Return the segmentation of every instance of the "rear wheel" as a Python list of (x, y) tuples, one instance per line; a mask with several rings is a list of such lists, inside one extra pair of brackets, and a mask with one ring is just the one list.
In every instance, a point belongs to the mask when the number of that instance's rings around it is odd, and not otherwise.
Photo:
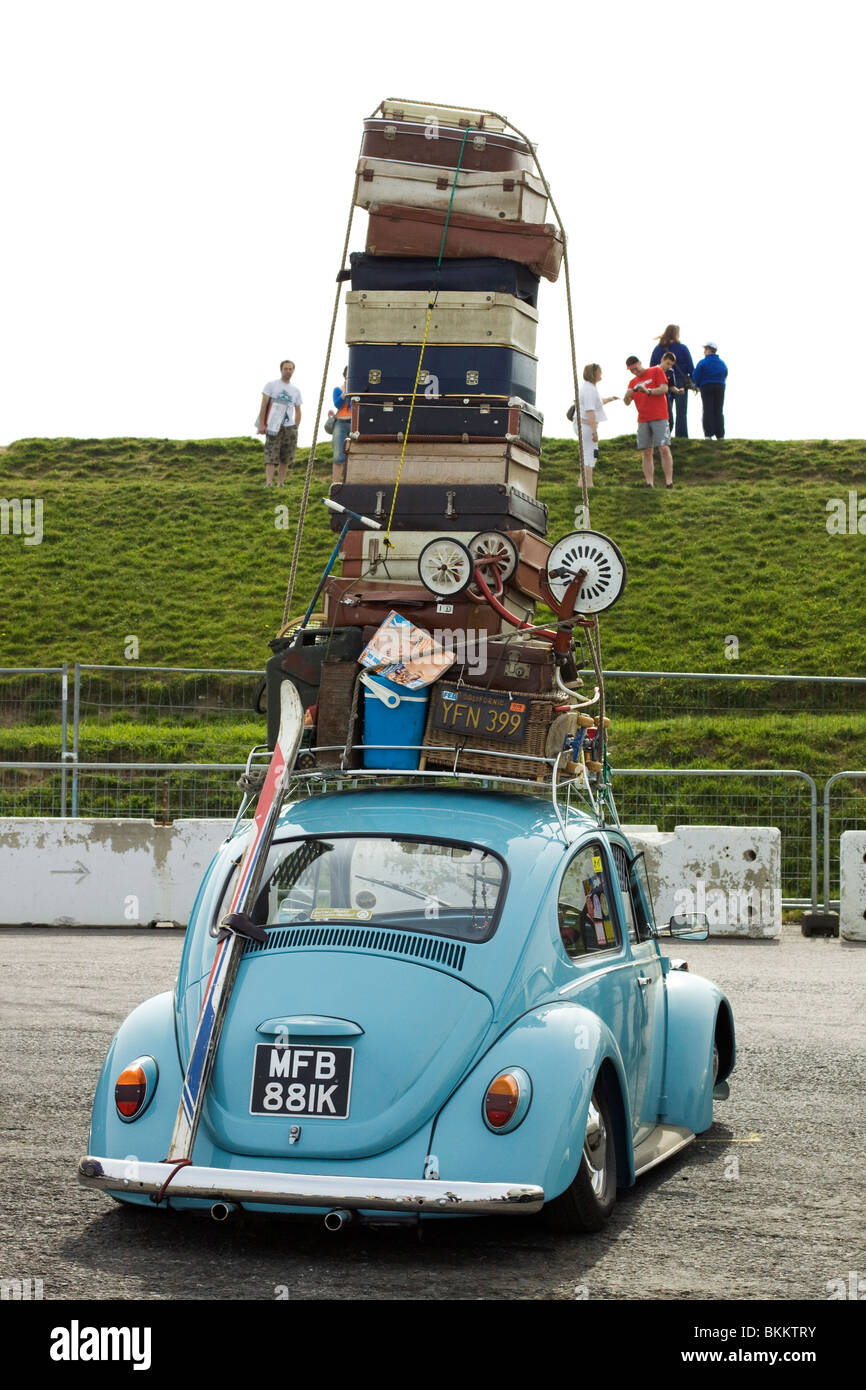
[(613, 1126), (606, 1098), (597, 1085), (591, 1097), (580, 1167), (571, 1185), (558, 1197), (545, 1206), (544, 1215), (548, 1225), (553, 1229), (568, 1232), (601, 1230), (614, 1207), (616, 1197), (616, 1158)]

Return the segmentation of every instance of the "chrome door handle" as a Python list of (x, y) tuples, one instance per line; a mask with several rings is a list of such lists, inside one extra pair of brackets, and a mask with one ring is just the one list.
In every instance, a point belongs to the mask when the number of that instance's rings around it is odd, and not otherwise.
[(645, 988), (647, 986), (651, 983), (651, 978), (643, 975), (637, 975), (637, 982), (641, 988)]

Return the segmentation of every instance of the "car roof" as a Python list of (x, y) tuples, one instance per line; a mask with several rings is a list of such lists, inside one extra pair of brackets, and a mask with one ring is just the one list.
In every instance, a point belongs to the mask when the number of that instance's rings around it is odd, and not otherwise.
[[(404, 786), (380, 787), (324, 793), (289, 804), (280, 815), (277, 831), (279, 838), (297, 834), (337, 833), (426, 835), (474, 843), (503, 852), (517, 840), (536, 843), (538, 850), (555, 838), (563, 844), (561, 826), (549, 796), (447, 787)], [(568, 842), (586, 830), (597, 829), (597, 823), (587, 812), (572, 808), (568, 820)]]

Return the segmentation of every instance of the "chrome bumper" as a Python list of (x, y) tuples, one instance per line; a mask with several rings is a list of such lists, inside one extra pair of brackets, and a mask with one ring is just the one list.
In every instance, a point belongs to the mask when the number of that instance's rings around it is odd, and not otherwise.
[[(502, 1214), (538, 1212), (544, 1203), (544, 1190), (536, 1185), (425, 1180), (356, 1178), (189, 1166), (177, 1169), (166, 1190), (165, 1197), (202, 1199), (207, 1201), (423, 1213)], [(79, 1161), (79, 1182), (88, 1187), (120, 1194), (156, 1196), (175, 1168), (174, 1164), (88, 1156)]]

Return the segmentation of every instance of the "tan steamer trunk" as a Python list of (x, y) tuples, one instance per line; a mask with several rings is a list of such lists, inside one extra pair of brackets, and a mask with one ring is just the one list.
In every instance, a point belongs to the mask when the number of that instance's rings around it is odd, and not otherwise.
[(392, 120), (418, 122), (431, 126), (444, 125), (462, 129), (466, 128), (492, 131), (502, 133), (506, 128), (506, 121), (492, 113), (476, 110), (413, 102), (389, 98), (384, 101), (379, 109), (382, 117)]
[(356, 169), (358, 177), (355, 205), (364, 209), (377, 202), (447, 211), (449, 207), (455, 212), (525, 223), (544, 223), (547, 216), (547, 199), (542, 181), (526, 170), (492, 172), (448, 169), (435, 163), (435, 145), (431, 141), (430, 164), (402, 162), (392, 159), (361, 158)]
[(532, 355), (535, 351), (538, 319), (537, 310), (515, 296), (483, 292), (441, 291), (437, 295), (408, 291), (349, 291), (346, 295), (346, 344), (369, 343), (381, 344), (392, 343), (415, 344), (428, 344), (507, 346)]
[(467, 482), (514, 485), (531, 497), (536, 497), (539, 471), (539, 456), (516, 443), (462, 444), (427, 443), (424, 439), (410, 439), (405, 448), (402, 443), (366, 442), (362, 439), (348, 440), (345, 463), (333, 464), (333, 483), (380, 484), (385, 487), (395, 485), (402, 457), (401, 483), (432, 483), (449, 485)]

